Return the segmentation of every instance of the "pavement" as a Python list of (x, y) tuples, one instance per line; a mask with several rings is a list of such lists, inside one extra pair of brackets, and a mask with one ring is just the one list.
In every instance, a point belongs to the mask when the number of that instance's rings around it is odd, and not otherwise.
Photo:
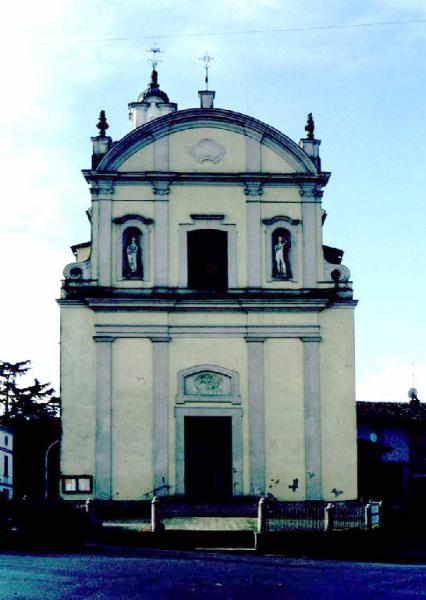
[(347, 600), (412, 600), (426, 597), (426, 566), (402, 565), (286, 558), (224, 552), (191, 552), (104, 547), (91, 547), (85, 553), (71, 554), (1, 552), (0, 557), (0, 598), (6, 600), (66, 600), (141, 599), (145, 600), (232, 599)]
[[(166, 531), (256, 531), (257, 525), (257, 519), (246, 517), (226, 517), (220, 516), (218, 517), (195, 517), (173, 518), (164, 518), (162, 521)], [(129, 531), (151, 531), (151, 521), (138, 519), (126, 519), (118, 520), (103, 521), (102, 526), (107, 529), (110, 528), (118, 528)]]

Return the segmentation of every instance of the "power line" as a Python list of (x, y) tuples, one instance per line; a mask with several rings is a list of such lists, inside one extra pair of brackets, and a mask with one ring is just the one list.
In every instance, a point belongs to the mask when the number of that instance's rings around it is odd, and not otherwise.
[[(401, 26), (413, 24), (426, 24), (426, 19), (409, 19), (411, 20), (393, 21), (380, 21), (374, 22), (333, 25), (299, 27), (268, 29), (260, 29), (237, 31), (207, 32), (185, 33), (156, 34), (155, 39), (190, 38), (197, 38), (227, 36), (285, 33), (292, 33), (312, 31), (317, 31), (338, 30), (356, 28), (369, 28), (387, 26)], [(42, 41), (30, 41), (31, 44), (70, 44), (93, 43), (110, 43), (147, 40), (152, 39), (152, 35), (143, 35), (141, 36), (133, 36), (108, 38), (56, 40)]]

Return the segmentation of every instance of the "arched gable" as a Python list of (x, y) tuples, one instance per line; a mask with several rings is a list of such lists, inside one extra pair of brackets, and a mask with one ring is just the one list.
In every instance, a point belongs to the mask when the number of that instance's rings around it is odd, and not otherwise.
[[(317, 168), (303, 150), (291, 139), (274, 128), (258, 120), (243, 114), (221, 109), (189, 109), (176, 112), (157, 119), (134, 130), (114, 144), (98, 166), (98, 172), (113, 172), (119, 170), (121, 165), (135, 154), (162, 138), (187, 130), (196, 129), (216, 129), (223, 130), (258, 140), (266, 152), (282, 158), (290, 165), (290, 170), (297, 173), (318, 174)], [(145, 170), (150, 170), (150, 166), (146, 165)], [(129, 161), (130, 166), (134, 161)]]

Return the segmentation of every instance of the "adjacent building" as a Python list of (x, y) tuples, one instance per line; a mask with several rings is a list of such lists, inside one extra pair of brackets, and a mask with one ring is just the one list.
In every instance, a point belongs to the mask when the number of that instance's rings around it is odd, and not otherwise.
[(3, 425), (0, 425), (0, 496), (9, 500), (13, 498), (13, 433), (9, 428)]
[(426, 499), (426, 405), (420, 402), (414, 393), (410, 402), (357, 402), (359, 462), (359, 492), (361, 497), (383, 499), (391, 506), (399, 506), (424, 507)]
[(132, 130), (115, 143), (106, 133), (108, 126), (103, 111), (98, 124), (99, 134), (93, 138), (92, 166), (82, 172), (90, 189), (91, 241), (72, 247), (77, 260), (65, 267), (61, 298), (61, 393), (63, 412), (63, 434), (61, 456), (63, 498), (126, 501), (148, 499), (155, 495), (184, 496), (189, 500), (212, 502), (269, 494), (284, 500), (352, 499), (357, 497), (357, 465), (353, 315), (355, 304), (348, 270), (341, 262), (343, 251), (323, 245), (324, 212), (321, 199), (331, 173), (323, 171), (311, 114), (299, 143), (254, 117), (214, 107), (215, 91), (199, 91), (200, 108), (180, 110), (160, 87), (155, 69), (147, 89), (129, 106)]

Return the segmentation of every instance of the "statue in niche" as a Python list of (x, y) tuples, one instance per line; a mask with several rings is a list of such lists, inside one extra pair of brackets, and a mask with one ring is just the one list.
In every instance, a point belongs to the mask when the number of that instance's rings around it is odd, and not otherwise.
[(129, 228), (124, 232), (123, 239), (123, 266), (122, 264), (123, 272), (123, 276), (127, 279), (143, 279), (142, 254), (142, 235), (138, 229), (134, 228)]
[(273, 232), (272, 238), (273, 260), (273, 277), (279, 279), (284, 279), (286, 280), (291, 279), (292, 275), (289, 257), (289, 253), (291, 245), (291, 240), (290, 233), (286, 230), (280, 228)]

